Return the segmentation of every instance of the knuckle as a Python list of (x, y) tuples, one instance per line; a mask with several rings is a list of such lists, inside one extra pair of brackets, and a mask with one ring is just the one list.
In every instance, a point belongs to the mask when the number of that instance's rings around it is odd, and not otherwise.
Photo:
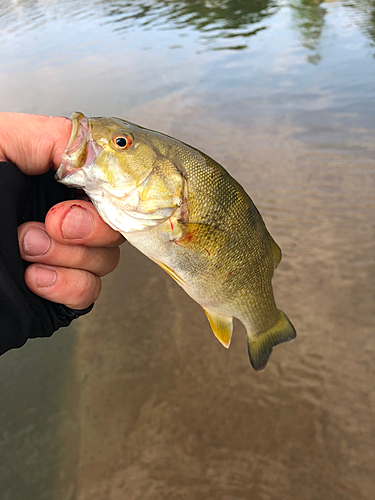
[(112, 265), (110, 272), (112, 272), (117, 266), (119, 262), (120, 258), (120, 248), (118, 247), (117, 246), (114, 250), (113, 254), (113, 258)]
[(90, 267), (88, 264), (92, 259), (92, 255), (91, 248), (84, 246), (76, 246), (75, 249), (76, 256), (75, 257), (75, 267), (79, 269), (83, 269), (84, 270), (89, 268)]
[(79, 271), (79, 279), (77, 279), (75, 285), (74, 298), (69, 306), (75, 309), (83, 309), (87, 307), (98, 298), (101, 289), (101, 285), (100, 278), (87, 271)]
[(117, 246), (116, 248), (105, 249), (101, 257), (101, 262), (98, 266), (99, 271), (97, 274), (100, 276), (104, 276), (108, 274), (114, 270), (117, 266), (119, 262), (120, 256), (120, 250)]

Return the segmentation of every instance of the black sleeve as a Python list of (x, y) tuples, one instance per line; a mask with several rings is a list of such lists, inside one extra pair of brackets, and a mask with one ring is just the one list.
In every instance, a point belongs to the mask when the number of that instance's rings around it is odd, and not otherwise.
[(30, 338), (51, 336), (58, 328), (69, 325), (72, 320), (90, 311), (93, 305), (82, 311), (77, 311), (41, 298), (30, 291), (24, 283), (24, 272), (29, 263), (22, 261), (18, 245), (17, 228), (20, 224), (29, 221), (35, 221), (44, 222), (45, 215), (52, 206), (61, 201), (73, 199), (75, 191), (56, 182), (53, 177), (54, 172), (50, 171), (45, 174), (37, 176), (26, 176), (14, 165), (10, 163), (0, 162), (0, 355), (11, 349), (21, 347)]

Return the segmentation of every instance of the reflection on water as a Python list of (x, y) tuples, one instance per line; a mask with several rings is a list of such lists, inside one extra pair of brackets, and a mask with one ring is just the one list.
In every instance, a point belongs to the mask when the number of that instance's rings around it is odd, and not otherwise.
[(119, 269), (104, 280), (104, 290), (92, 313), (49, 339), (34, 341), (0, 358), (0, 500), (152, 500), (160, 498), (214, 500), (370, 500), (374, 491), (375, 344), (374, 340), (375, 224), (375, 118), (374, 4), (371, 0), (317, 3), (311, 0), (265, 1), (176, 1), (0, 0), (0, 109), (60, 115), (80, 110), (89, 116), (117, 115), (179, 138), (207, 152), (225, 166), (252, 196), (284, 255), (273, 282), (279, 307), (287, 312), (299, 332), (296, 342), (276, 348), (265, 373), (254, 374), (247, 359), (245, 331), (237, 322), (231, 349), (225, 351), (213, 337), (203, 311), (160, 269), (130, 246), (124, 245)]
[[(122, 0), (114, 0), (106, 1), (100, 0), (94, 3), (94, 7), (89, 14), (101, 18), (106, 22), (113, 23), (113, 31), (126, 32), (133, 32), (138, 29), (157, 29), (161, 30), (184, 29), (188, 26), (200, 32), (200, 44), (217, 49), (239, 49), (247, 47), (247, 38), (266, 28), (262, 21), (276, 11), (276, 2), (271, 0), (231, 0), (207, 2), (203, 0), (193, 1), (136, 0), (131, 2)], [(7, 32), (12, 32), (18, 28), (35, 29), (43, 23), (55, 20), (60, 16), (71, 17), (73, 21), (82, 15), (86, 15), (86, 2), (79, 0), (74, 1), (68, 0), (54, 7), (53, 13), (49, 12), (49, 5), (39, 0), (32, 0), (21, 2), (7, 2), (0, 0), (0, 14), (4, 19)], [(225, 46), (221, 45), (222, 40), (226, 40)]]
[[(85, 18), (94, 17), (113, 26), (113, 31), (127, 35), (140, 30), (184, 30), (188, 27), (198, 31), (200, 50), (223, 50), (228, 49), (237, 50), (246, 49), (249, 45), (249, 38), (273, 25), (267, 20), (282, 8), (289, 7), (291, 12), (291, 24), (300, 34), (302, 45), (311, 52), (306, 56), (309, 63), (317, 64), (322, 58), (319, 41), (323, 31), (327, 2), (319, 0), (290, 0), (286, 3), (275, 0), (145, 0), (128, 1), (124, 0), (96, 0), (88, 12), (86, 0), (66, 0), (62, 3), (39, 0), (0, 0), (0, 20), (2, 17), (2, 36), (27, 30), (34, 30), (50, 22), (58, 22), (63, 18), (68, 18), (72, 22)], [(344, 7), (354, 12), (350, 19), (358, 24), (363, 33), (369, 38), (371, 47), (375, 46), (375, 6), (372, 0), (341, 1)], [(181, 48), (184, 44), (183, 34), (182, 38), (170, 48)]]
[(361, 30), (370, 40), (370, 46), (375, 58), (375, 4), (373, 0), (353, 0), (351, 1), (344, 1), (343, 3), (346, 7), (352, 11), (353, 20), (358, 24)]
[(327, 9), (322, 4), (323, 2), (312, 0), (293, 0), (289, 2), (292, 13), (292, 17), (293, 23), (300, 33), (303, 46), (311, 51), (307, 59), (311, 64), (318, 64), (322, 57), (319, 48), (319, 40), (321, 36), (324, 25), (324, 19)]
[[(171, 1), (127, 2), (121, 1), (103, 2), (107, 8), (105, 12), (117, 26), (115, 29), (122, 30), (127, 30), (134, 27), (134, 21), (138, 21), (141, 27), (165, 29), (184, 29), (187, 25), (201, 32), (200, 42), (215, 49), (243, 49), (247, 47), (247, 38), (266, 28), (265, 24), (261, 22), (267, 17), (273, 14), (276, 9), (276, 2), (267, 0), (250, 1), (244, 0), (229, 0), (208, 2), (204, 0), (192, 1), (175, 0)], [(225, 45), (219, 45), (222, 40), (226, 41)], [(255, 23), (258, 27), (252, 27)]]

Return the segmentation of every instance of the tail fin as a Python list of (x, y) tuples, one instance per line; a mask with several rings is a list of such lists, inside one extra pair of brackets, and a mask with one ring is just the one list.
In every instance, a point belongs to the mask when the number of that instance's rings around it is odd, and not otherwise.
[(292, 340), (297, 336), (294, 328), (284, 313), (280, 310), (280, 319), (274, 327), (255, 338), (248, 331), (248, 351), (251, 364), (256, 371), (261, 371), (265, 368), (274, 346), (283, 342), (287, 342)]

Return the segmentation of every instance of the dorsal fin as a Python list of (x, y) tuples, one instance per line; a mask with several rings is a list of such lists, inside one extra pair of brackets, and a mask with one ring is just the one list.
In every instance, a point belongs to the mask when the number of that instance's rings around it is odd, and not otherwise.
[(273, 252), (274, 260), (274, 268), (276, 268), (280, 262), (282, 258), (282, 253), (280, 248), (271, 236), (270, 235), (270, 239)]

